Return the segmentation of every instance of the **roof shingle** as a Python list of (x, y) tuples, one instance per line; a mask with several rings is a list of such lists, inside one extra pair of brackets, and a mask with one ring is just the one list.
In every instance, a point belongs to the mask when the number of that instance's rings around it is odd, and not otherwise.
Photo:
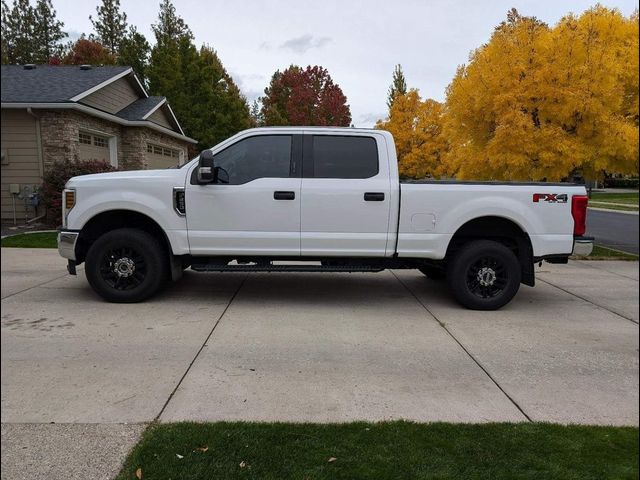
[(115, 114), (119, 117), (128, 120), (142, 120), (145, 115), (166, 98), (162, 96), (152, 96), (145, 98), (141, 98), (135, 101)]
[(1, 70), (1, 102), (6, 103), (41, 102), (46, 103), (69, 102), (71, 98), (98, 85), (131, 68), (126, 66), (93, 66), (87, 70), (81, 70), (79, 66), (61, 66), (39, 65), (29, 71), (22, 66), (2, 65)]

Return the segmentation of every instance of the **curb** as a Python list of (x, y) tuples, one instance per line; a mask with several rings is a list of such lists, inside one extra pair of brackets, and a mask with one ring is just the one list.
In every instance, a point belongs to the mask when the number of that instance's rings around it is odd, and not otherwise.
[(41, 230), (22, 232), (14, 233), (0, 236), (1, 239), (3, 239), (19, 235), (26, 235), (38, 233), (51, 233), (59, 231), (54, 229), (55, 230)]

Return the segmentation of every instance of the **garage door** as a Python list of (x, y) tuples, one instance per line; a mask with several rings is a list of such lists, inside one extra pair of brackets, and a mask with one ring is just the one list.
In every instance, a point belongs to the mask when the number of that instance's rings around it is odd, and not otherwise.
[(104, 161), (108, 163), (110, 162), (109, 146), (109, 142), (107, 137), (85, 132), (79, 132), (79, 157), (81, 161), (98, 160)]
[(147, 169), (162, 169), (177, 165), (180, 160), (178, 150), (165, 147), (153, 144), (147, 144)]

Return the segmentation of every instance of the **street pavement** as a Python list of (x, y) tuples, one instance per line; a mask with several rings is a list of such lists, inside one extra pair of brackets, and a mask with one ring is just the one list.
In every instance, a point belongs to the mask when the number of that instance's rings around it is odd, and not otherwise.
[(568, 265), (541, 265), (536, 288), (523, 287), (514, 301), (498, 312), (475, 312), (462, 309), (451, 299), (444, 286), (413, 271), (389, 271), (376, 274), (202, 274), (186, 271), (184, 279), (145, 304), (118, 305), (102, 302), (88, 286), (81, 268), (78, 277), (66, 275), (63, 262), (54, 250), (2, 249), (2, 317), (1, 360), (2, 382), (2, 478), (112, 478), (148, 423), (188, 420), (333, 421), (399, 419), (454, 422), (537, 421), (638, 426), (638, 262), (572, 262)]
[(587, 220), (587, 228), (586, 235), (594, 236), (597, 244), (631, 253), (638, 255), (639, 251), (639, 218), (637, 214), (613, 212), (592, 209), (588, 209)]

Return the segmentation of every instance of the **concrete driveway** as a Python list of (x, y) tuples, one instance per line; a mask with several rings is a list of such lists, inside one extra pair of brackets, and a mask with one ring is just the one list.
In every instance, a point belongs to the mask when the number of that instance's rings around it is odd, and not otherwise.
[(67, 276), (62, 259), (52, 250), (2, 249), (2, 478), (110, 478), (149, 421), (222, 420), (342, 421), (399, 419), (465, 422), (520, 421), (629, 425), (638, 425), (638, 262), (573, 262), (567, 266), (542, 265), (535, 288), (523, 287), (514, 301), (499, 312), (464, 311), (450, 299), (443, 286), (411, 270), (370, 274), (199, 274), (191, 272), (152, 301), (133, 306), (103, 303), (89, 288), (81, 270), (78, 277)]

